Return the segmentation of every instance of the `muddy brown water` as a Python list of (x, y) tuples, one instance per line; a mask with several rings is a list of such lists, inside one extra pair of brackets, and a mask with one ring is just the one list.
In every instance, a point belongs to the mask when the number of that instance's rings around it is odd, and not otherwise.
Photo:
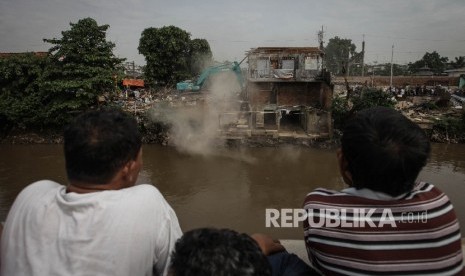
[[(279, 148), (265, 148), (231, 149), (214, 152), (210, 155), (195, 155), (179, 152), (174, 148), (151, 145), (144, 145), (144, 164), (138, 183), (153, 183), (164, 195), (176, 212), (184, 231), (194, 228), (208, 226), (234, 229), (246, 233), (261, 232), (268, 233), (278, 238), (299, 239), (304, 235), (300, 227), (280, 228), (265, 228), (265, 209), (300, 208), (305, 194), (317, 187), (340, 189), (345, 187), (338, 173), (334, 150), (323, 150), (285, 147)], [(66, 183), (62, 145), (0, 145), (0, 221), (4, 221), (13, 201), (22, 188), (34, 181), (41, 179), (51, 179), (61, 183)], [(465, 145), (434, 144), (430, 161), (418, 178), (433, 183), (448, 194), (455, 207), (462, 225), (462, 234), (465, 234)]]

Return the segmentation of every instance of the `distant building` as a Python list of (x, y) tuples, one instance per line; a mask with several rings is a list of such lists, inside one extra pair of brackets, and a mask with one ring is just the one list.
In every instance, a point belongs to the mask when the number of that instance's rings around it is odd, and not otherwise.
[(323, 70), (323, 53), (318, 47), (261, 47), (252, 49), (247, 53), (248, 61), (247, 84), (246, 94), (247, 101), (244, 106), (244, 110), (247, 110), (247, 122), (243, 127), (247, 128), (251, 136), (258, 135), (272, 136), (276, 138), (286, 137), (310, 139), (320, 137), (327, 137), (331, 135), (332, 131), (330, 110), (333, 92), (329, 73)]
[(431, 69), (427, 66), (423, 66), (425, 67), (419, 68), (417, 72), (411, 75), (418, 76), (433, 76), (434, 74), (433, 70), (432, 72)]
[(460, 77), (461, 75), (465, 75), (465, 67), (462, 68), (446, 70), (445, 69), (444, 73), (447, 73), (448, 76), (453, 77)]

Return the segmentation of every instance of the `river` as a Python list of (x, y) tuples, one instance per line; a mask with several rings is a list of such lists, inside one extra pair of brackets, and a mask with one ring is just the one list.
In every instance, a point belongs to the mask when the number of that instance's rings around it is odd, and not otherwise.
[[(317, 187), (325, 187), (333, 189), (342, 189), (344, 185), (338, 173), (334, 150), (325, 150), (293, 147), (232, 149), (213, 151), (209, 151), (209, 155), (194, 155), (181, 152), (172, 147), (165, 147), (154, 145), (143, 145), (144, 165), (137, 183), (152, 183), (162, 192), (177, 214), (183, 230), (207, 226), (235, 229), (247, 233), (260, 232), (267, 233), (279, 238), (301, 239), (303, 235), (301, 227), (279, 228), (265, 228), (265, 209), (299, 208), (306, 194)], [(13, 201), (22, 188), (34, 181), (41, 179), (50, 179), (62, 183), (66, 183), (62, 145), (0, 145), (0, 221), (4, 221)], [(465, 234), (465, 149), (465, 145), (441, 144), (433, 144), (432, 156), (428, 164), (419, 175), (419, 179), (433, 183), (448, 194), (462, 223), (462, 234)]]

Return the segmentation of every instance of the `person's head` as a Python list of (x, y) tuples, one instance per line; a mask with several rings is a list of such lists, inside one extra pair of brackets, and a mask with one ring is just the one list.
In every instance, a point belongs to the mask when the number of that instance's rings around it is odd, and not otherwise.
[[(125, 166), (135, 166), (134, 171), (140, 169), (141, 155), (141, 137), (135, 119), (121, 111), (108, 109), (86, 112), (75, 118), (64, 130), (64, 150), (67, 174), (70, 181), (77, 181), (82, 183), (97, 184), (106, 184), (110, 182), (118, 171)], [(130, 182), (135, 182), (137, 177), (131, 176)], [(132, 175), (139, 172), (131, 172)]]
[(339, 151), (339, 163), (342, 175), (348, 184), (358, 189), (367, 188), (394, 196), (400, 195), (411, 190), (420, 171), (425, 165), (430, 153), (430, 143), (428, 138), (420, 127), (394, 109), (383, 107), (376, 107), (360, 111), (351, 119), (347, 123), (343, 131), (342, 142), (342, 155)]
[(263, 254), (258, 245), (251, 237), (246, 234), (240, 234), (232, 230), (224, 229), (201, 228), (187, 232), (176, 242), (172, 257), (170, 268), (170, 275), (182, 276), (197, 275), (211, 276), (216, 275), (223, 276), (244, 275), (242, 276), (257, 275), (271, 275), (271, 267), (265, 255)]

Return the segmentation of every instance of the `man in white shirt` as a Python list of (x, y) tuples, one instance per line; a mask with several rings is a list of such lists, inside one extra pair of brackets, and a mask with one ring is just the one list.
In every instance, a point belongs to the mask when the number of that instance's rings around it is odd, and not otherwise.
[(65, 186), (49, 180), (38, 181), (28, 186), (18, 195), (5, 222), (1, 245), (1, 275), (166, 275), (170, 260), (170, 254), (176, 241), (182, 234), (176, 215), (159, 191), (152, 185), (135, 185), (142, 163), (141, 137), (137, 129), (137, 121), (120, 111), (109, 110), (87, 112), (78, 117), (64, 131), (64, 150), (69, 184)]

